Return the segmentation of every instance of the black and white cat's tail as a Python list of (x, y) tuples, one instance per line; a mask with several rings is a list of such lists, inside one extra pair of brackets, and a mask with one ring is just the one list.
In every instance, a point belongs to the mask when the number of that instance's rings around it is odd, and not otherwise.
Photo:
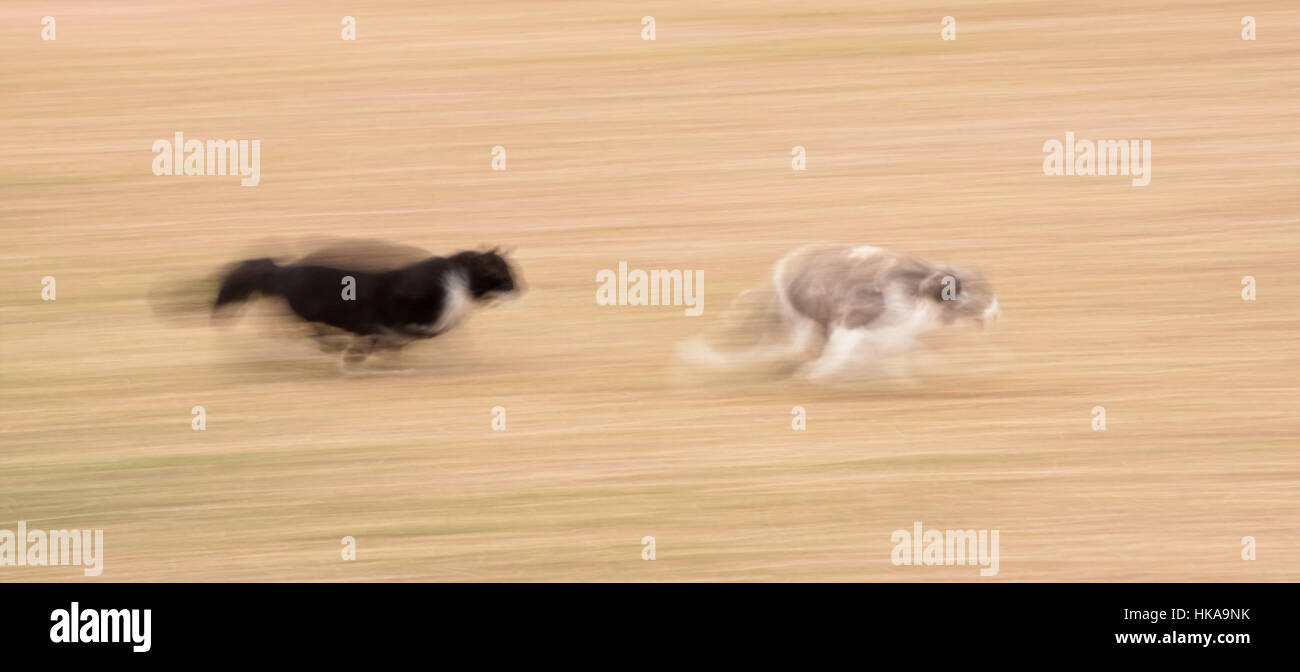
[(259, 293), (269, 296), (279, 294), (277, 281), (280, 269), (271, 258), (260, 258), (238, 262), (230, 267), (223, 274), (219, 291), (213, 306), (214, 311), (228, 304), (247, 301), (253, 293)]

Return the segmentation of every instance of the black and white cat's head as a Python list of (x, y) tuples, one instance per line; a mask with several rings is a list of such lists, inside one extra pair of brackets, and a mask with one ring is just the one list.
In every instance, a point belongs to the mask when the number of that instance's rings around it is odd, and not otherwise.
[(477, 301), (485, 301), (497, 298), (509, 298), (519, 296), (521, 289), (517, 281), (517, 273), (499, 249), (494, 248), (484, 252), (464, 251), (451, 257), (451, 261), (463, 274), (468, 292), (471, 298)]

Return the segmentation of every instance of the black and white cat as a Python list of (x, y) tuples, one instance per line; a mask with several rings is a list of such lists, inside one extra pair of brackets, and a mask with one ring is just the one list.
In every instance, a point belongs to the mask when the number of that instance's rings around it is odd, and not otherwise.
[(460, 323), (475, 306), (495, 298), (518, 294), (515, 271), (497, 249), (484, 252), (463, 251), (446, 258), (433, 256), (388, 270), (348, 266), (337, 253), (310, 255), (291, 264), (280, 265), (270, 258), (252, 259), (233, 264), (224, 272), (213, 310), (248, 300), (254, 294), (283, 297), (297, 317), (313, 325), (323, 348), (330, 349), (330, 333), (345, 333), (350, 339), (344, 347), (340, 367), (361, 363), (376, 349), (397, 350), (416, 340), (433, 338)]

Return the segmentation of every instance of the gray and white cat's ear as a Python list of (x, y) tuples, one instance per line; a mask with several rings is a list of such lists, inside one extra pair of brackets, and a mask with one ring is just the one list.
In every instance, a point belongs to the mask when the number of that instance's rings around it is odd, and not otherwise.
[(936, 269), (922, 280), (918, 287), (918, 295), (925, 296), (937, 301), (952, 301), (957, 300), (963, 290), (959, 270), (949, 267), (941, 267)]

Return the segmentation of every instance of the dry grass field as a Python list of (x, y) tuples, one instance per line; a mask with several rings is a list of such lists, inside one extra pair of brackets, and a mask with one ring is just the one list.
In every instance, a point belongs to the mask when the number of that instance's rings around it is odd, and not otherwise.
[[(1293, 1), (879, 2), (69, 2), (0, 4), (0, 527), (104, 529), (104, 581), (825, 580), (872, 581), (1300, 581), (1300, 309), (1300, 135), (1300, 9)], [(809, 240), (872, 244), (980, 268), (997, 287), (1004, 317), (989, 332), (944, 334), (917, 386), (820, 386), (764, 372), (707, 374), (673, 362), (676, 343), (702, 333), (785, 252)], [(158, 316), (149, 295), (186, 296), (224, 262), (333, 237), (375, 238), (446, 253), (491, 243), (511, 247), (529, 288), (522, 300), (478, 312), (463, 327), (405, 353), (415, 375), (346, 377), (309, 342), (279, 336), (265, 303), (229, 329), (212, 327), (203, 312)], [(705, 314), (688, 318), (681, 307), (608, 307), (595, 304), (596, 274), (623, 261), (631, 267), (704, 270)], [(975, 567), (894, 566), (891, 533), (917, 521), (929, 528), (1000, 530), (1000, 573), (983, 579)], [(236, 176), (154, 176), (151, 144), (180, 130), (188, 138), (261, 140), (261, 184), (242, 188)], [(1152, 140), (1151, 184), (1134, 188), (1127, 176), (1044, 176), (1044, 141), (1077, 137)], [(0, 581), (85, 581), (80, 567), (0, 567)], [(1258, 20), (1258, 40), (1241, 39), (1242, 15)], [(342, 16), (355, 15), (357, 40), (340, 39)], [(791, 430), (792, 406), (807, 409), (807, 431)], [(493, 146), (507, 148), (508, 170), (491, 170)], [(42, 16), (56, 17), (57, 40), (41, 40)], [(507, 431), (490, 429), (494, 405), (507, 409)], [(807, 170), (791, 170), (792, 147), (807, 148)], [(57, 301), (42, 301), (42, 277), (56, 277)], [(1257, 278), (1257, 300), (1242, 300), (1242, 276)], [(943, 16), (957, 19), (957, 40), (940, 39)], [(206, 408), (206, 431), (191, 430), (192, 406)], [(357, 560), (341, 560), (342, 537), (356, 538)], [(641, 40), (643, 15), (656, 18), (656, 40)], [(1256, 538), (1257, 560), (1241, 559), (1244, 536)], [(1106, 431), (1091, 429), (1095, 405), (1106, 407)], [(655, 537), (656, 560), (642, 560), (642, 537)]]

